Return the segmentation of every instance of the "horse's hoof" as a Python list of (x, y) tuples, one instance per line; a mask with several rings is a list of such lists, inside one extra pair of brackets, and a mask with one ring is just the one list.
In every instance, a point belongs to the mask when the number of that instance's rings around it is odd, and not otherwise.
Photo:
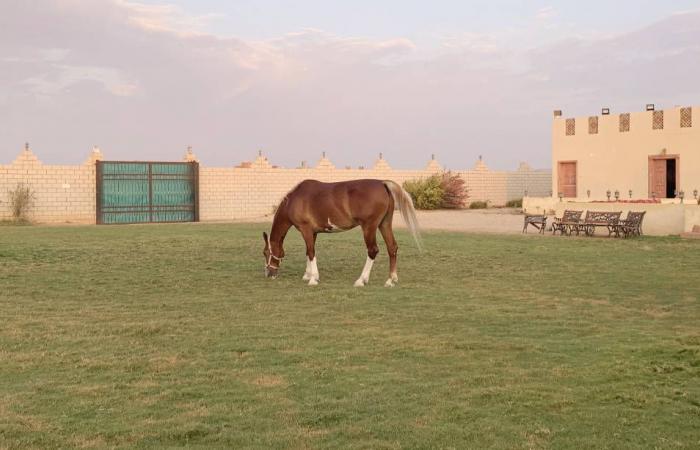
[(302, 277), (302, 280), (305, 281), (309, 281), (310, 279), (310, 275), (309, 275), (305, 273)]
[(319, 281), (315, 279), (310, 279), (308, 285), (310, 286), (314, 286), (319, 284)]
[(354, 283), (354, 287), (363, 287), (365, 286), (365, 282), (361, 279), (359, 279)]
[(386, 281), (384, 286), (387, 287), (394, 287), (394, 283), (391, 278)]

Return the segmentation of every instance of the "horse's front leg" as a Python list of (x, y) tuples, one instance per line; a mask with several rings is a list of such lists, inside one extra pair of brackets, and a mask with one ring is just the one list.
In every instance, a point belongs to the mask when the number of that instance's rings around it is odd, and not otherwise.
[(304, 275), (302, 276), (302, 280), (307, 281), (311, 279), (311, 266), (310, 262), (307, 257), (306, 263), (306, 267)]
[(310, 281), (307, 283), (311, 286), (317, 285), (320, 279), (315, 252), (315, 247), (316, 233), (310, 228), (303, 228), (300, 230), (306, 245), (307, 263), (307, 268), (303, 279)]
[[(310, 281), (312, 278), (312, 268), (311, 261), (307, 258), (306, 263), (306, 267), (305, 272), (302, 278), (302, 280), (306, 281)], [(315, 248), (315, 243), (317, 235), (315, 232), (313, 235), (313, 240), (314, 250)], [(307, 249), (307, 256), (308, 254), (308, 247)]]
[(376, 241), (376, 226), (363, 226), (363, 232), (364, 238), (367, 248), (367, 257), (365, 265), (361, 274), (354, 284), (355, 287), (364, 287), (368, 282), (375, 258), (379, 251)]

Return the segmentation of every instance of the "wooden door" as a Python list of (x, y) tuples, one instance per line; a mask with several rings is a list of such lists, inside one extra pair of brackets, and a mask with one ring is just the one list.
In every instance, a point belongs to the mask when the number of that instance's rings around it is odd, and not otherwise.
[(559, 162), (558, 173), (558, 192), (566, 198), (573, 198), (577, 197), (577, 167), (576, 162)]
[(650, 160), (650, 196), (658, 198), (666, 198), (667, 178), (667, 159), (655, 158)]

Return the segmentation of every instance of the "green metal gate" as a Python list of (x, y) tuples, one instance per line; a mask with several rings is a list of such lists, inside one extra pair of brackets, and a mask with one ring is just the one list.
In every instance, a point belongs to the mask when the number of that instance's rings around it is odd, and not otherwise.
[(199, 167), (197, 162), (180, 163), (170, 162), (132, 162), (98, 161), (96, 168), (97, 183), (96, 220), (98, 224), (114, 224), (164, 222), (190, 222), (199, 220), (198, 201), (198, 177)]

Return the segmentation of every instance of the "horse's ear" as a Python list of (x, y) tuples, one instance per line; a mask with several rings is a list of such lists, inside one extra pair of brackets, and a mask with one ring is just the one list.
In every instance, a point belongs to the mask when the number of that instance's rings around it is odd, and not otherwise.
[(263, 232), (263, 237), (266, 244), (270, 241), (268, 241), (268, 236), (266, 232)]

